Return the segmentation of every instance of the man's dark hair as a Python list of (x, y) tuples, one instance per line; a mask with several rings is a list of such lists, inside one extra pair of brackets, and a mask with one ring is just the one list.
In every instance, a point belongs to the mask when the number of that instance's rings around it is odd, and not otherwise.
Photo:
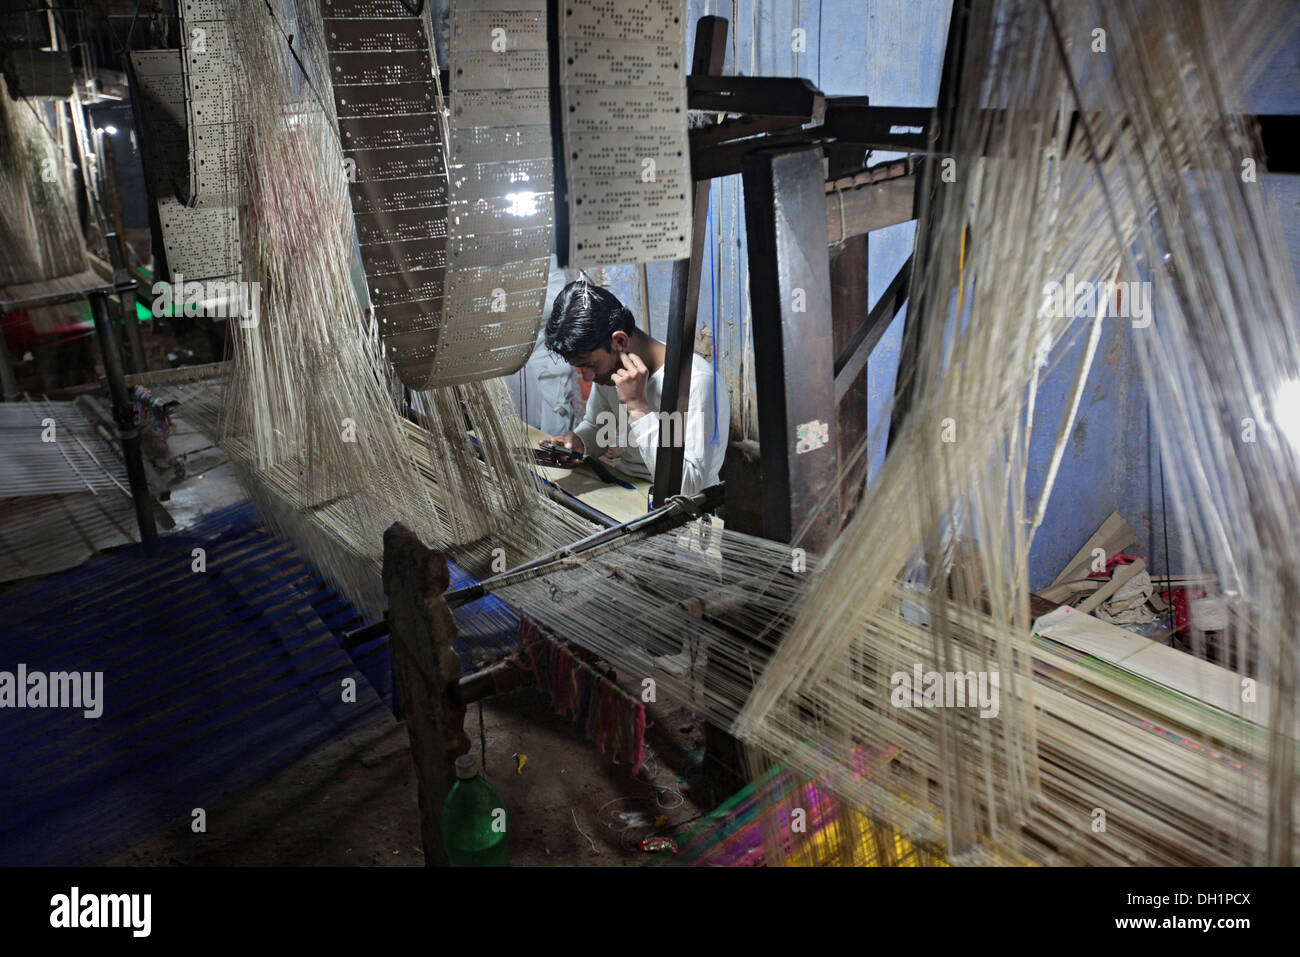
[(547, 348), (568, 362), (599, 349), (609, 349), (613, 333), (618, 331), (633, 334), (636, 328), (633, 315), (611, 291), (580, 279), (566, 285), (556, 298), (545, 328), (544, 339)]

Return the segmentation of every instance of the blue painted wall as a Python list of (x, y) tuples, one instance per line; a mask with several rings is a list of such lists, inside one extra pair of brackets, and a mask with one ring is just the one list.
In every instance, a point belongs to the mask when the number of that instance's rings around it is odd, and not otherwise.
[[(1137, 333), (1126, 320), (1105, 320), (1102, 337), (1071, 438), (1062, 461), (1043, 524), (1030, 551), (1030, 588), (1045, 587), (1113, 510), (1121, 514), (1138, 538), (1130, 552), (1145, 557), (1153, 574), (1186, 574), (1201, 570), (1183, 546), (1172, 518), (1166, 528), (1161, 466), (1133, 337)], [(1077, 342), (1051, 358), (1057, 368), (1042, 382), (1037, 398), (1036, 434), (1032, 437), (1027, 487), (1032, 498), (1038, 495), (1084, 341), (1080, 335)], [(1241, 109), (1255, 113), (1300, 113), (1300, 32), (1299, 28), (1279, 43), (1279, 49), (1242, 97)], [(1300, 176), (1263, 176), (1259, 182), (1273, 194), (1296, 276), (1300, 275)]]

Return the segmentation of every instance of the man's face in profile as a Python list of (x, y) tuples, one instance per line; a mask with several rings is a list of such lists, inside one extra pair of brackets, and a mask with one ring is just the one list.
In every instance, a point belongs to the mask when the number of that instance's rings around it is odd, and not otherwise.
[(610, 348), (597, 349), (574, 357), (570, 363), (585, 381), (607, 386), (612, 385), (612, 375), (623, 368), (621, 354), (628, 346), (629, 338), (625, 332), (615, 332), (611, 338)]

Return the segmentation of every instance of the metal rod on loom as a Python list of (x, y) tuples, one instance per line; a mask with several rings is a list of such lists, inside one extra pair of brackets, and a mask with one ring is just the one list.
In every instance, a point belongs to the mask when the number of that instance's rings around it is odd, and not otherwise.
[(595, 533), (574, 543), (468, 587), (447, 592), (444, 597), (448, 605), (453, 608), (481, 598), (496, 588), (521, 582), (572, 566), (572, 559), (585, 559), (684, 524), (702, 511), (716, 507), (721, 501), (723, 488), (721, 484), (690, 496), (676, 496), (663, 506), (627, 522)]
[(617, 521), (600, 511), (543, 477), (537, 476), (542, 485), (543, 492), (554, 501), (578, 515), (596, 524), (609, 528), (614, 528), (618, 526)]
[[(536, 478), (547, 496), (569, 510), (594, 523), (603, 526), (605, 531), (618, 528), (619, 524), (616, 520), (594, 508), (558, 486), (520, 464), (520, 470)], [(350, 651), (362, 644), (383, 637), (391, 631), (386, 618), (343, 634), (342, 642), (345, 649)], [(471, 434), (469, 438), (481, 454), (481, 442)], [(720, 495), (718, 501), (707, 507), (715, 507), (721, 500)], [(530, 562), (520, 568), (534, 563)]]
[[(135, 423), (132, 403), (125, 385), (120, 353), (108, 313), (106, 293), (96, 292), (89, 297), (96, 335), (99, 341), (111, 403), (121, 445), (142, 542), (147, 542), (155, 538), (157, 534), (141, 450), (140, 430)], [(133, 317), (126, 317), (126, 321), (133, 321)]]
[[(724, 485), (720, 484), (690, 496), (676, 496), (663, 506), (627, 522), (604, 529), (567, 546), (536, 558), (474, 585), (446, 592), (444, 597), (450, 607), (458, 607), (484, 597), (494, 588), (514, 584), (570, 567), (569, 559), (586, 559), (683, 524), (701, 512), (713, 510), (722, 503)], [(386, 618), (343, 634), (343, 645), (348, 650), (388, 634), (391, 628)]]

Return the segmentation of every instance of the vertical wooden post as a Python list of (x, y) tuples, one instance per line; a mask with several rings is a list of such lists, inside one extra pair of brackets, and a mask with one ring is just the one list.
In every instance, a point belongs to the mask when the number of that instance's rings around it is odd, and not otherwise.
[[(707, 179), (694, 184), (691, 254), (689, 258), (676, 261), (673, 266), (668, 316), (663, 387), (660, 412), (664, 417), (679, 413), (681, 429), (661, 428), (653, 489), (654, 506), (663, 505), (671, 496), (681, 493), (684, 458), (685, 429), (694, 352), (700, 283), (705, 243), (710, 183)], [(722, 17), (704, 16), (697, 23), (691, 75), (720, 75), (725, 58), (728, 21)], [(649, 316), (645, 327), (650, 328)]]
[(442, 840), (442, 808), (453, 781), (454, 758), (470, 749), (463, 728), (465, 709), (459, 698), (460, 661), (451, 647), (457, 630), (443, 595), (450, 582), (445, 556), (426, 547), (413, 532), (396, 522), (384, 533), (383, 586), (389, 601), (390, 646), (395, 687), (407, 728), (416, 774), (426, 866), (447, 866), (448, 862)]
[[(928, 130), (929, 157), (950, 151), (958, 83), (964, 62), (965, 40), (971, 14), (971, 0), (954, 0), (951, 11), (939, 92)], [(887, 454), (900, 434), (914, 401), (918, 385), (916, 377), (920, 337), (920, 314), (924, 309), (919, 298), (909, 306), (905, 318), (890, 426), (886, 444)], [(916, 180), (914, 207), (917, 217), (917, 229), (914, 242), (913, 273), (921, 278), (927, 274), (928, 232), (938, 220), (937, 163), (925, 162)]]
[(762, 469), (763, 536), (782, 543), (795, 541), (812, 552), (822, 552), (833, 540), (839, 529), (838, 447), (834, 373), (835, 354), (823, 163), (820, 146), (794, 145), (749, 153), (741, 160), (747, 233), (759, 424), (759, 451)]
[[(867, 319), (869, 311), (868, 280), (868, 234), (864, 233), (849, 237), (831, 253), (830, 264), (831, 286), (831, 302), (835, 356), (841, 355), (857, 330)], [(849, 469), (850, 457), (867, 436), (868, 375), (865, 367), (840, 398), (836, 412), (838, 464), (841, 476), (840, 498), (842, 522), (846, 523), (864, 489), (869, 457), (865, 454)]]

